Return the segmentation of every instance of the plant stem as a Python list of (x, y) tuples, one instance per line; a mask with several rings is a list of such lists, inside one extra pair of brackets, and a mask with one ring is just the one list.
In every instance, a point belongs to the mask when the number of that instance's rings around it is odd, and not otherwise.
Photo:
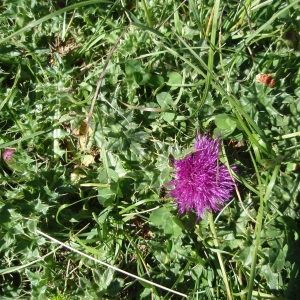
[(256, 221), (255, 234), (256, 239), (255, 241), (255, 245), (252, 257), (252, 263), (250, 273), (250, 277), (247, 290), (248, 290), (247, 299), (247, 300), (251, 300), (252, 298), (253, 289), (256, 269), (257, 261), (257, 256), (258, 250), (260, 246), (262, 226), (263, 223), (264, 209), (266, 201), (269, 199), (271, 192), (276, 180), (276, 178), (280, 168), (280, 165), (278, 165), (274, 168), (271, 179), (270, 179), (265, 191), (265, 193), (263, 193), (262, 189), (262, 185), (256, 164), (254, 162), (254, 166), (256, 170), (259, 185), (260, 195), (260, 205)]
[[(231, 293), (231, 292), (227, 278), (227, 276), (223, 260), (221, 253), (218, 250), (217, 255), (220, 266), (222, 275), (226, 290), (227, 294), (227, 298), (228, 300), (232, 300), (233, 299)], [(218, 249), (219, 247), (218, 238), (217, 240), (217, 235), (215, 227), (213, 218), (212, 213), (208, 213), (208, 216), (210, 224), (211, 231), (213, 235), (213, 240), (215, 248)]]
[(146, 3), (145, 0), (142, 0), (142, 3), (145, 14), (146, 15), (147, 25), (152, 28), (153, 26), (151, 18), (151, 15), (149, 11)]

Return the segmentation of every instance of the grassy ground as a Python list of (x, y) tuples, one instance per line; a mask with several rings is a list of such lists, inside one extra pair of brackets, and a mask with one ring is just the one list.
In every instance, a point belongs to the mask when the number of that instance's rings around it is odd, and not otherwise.
[[(299, 173), (300, 97), (299, 49), (299, 0), (281, 1), (222, 1), (178, 0), (56, 1), (2, 0), (0, 8), (0, 149), (2, 154), (0, 176), (0, 299), (183, 299), (298, 299), (300, 274)], [(197, 131), (222, 138), (222, 162), (239, 168), (235, 177), (237, 188), (232, 198), (220, 213), (208, 214), (198, 221), (194, 213), (179, 215), (173, 200), (164, 186), (173, 178), (171, 159), (179, 159), (191, 152)], [(8, 160), (5, 154), (8, 148), (13, 150)]]

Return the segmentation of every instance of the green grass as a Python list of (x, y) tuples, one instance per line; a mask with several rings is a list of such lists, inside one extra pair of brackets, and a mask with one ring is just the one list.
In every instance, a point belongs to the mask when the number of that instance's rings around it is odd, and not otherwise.
[[(299, 0), (283, 1), (204, 1), (196, 0), (176, 1), (148, 0), (86, 1), (4, 1), (0, 7), (0, 151), (15, 147), (14, 160), (8, 163), (1, 157), (0, 184), (0, 299), (167, 299), (298, 299), (300, 278), (299, 241), (300, 228), (299, 189), (300, 84), (299, 61)], [(167, 198), (163, 187), (174, 176), (169, 161), (173, 158), (179, 159), (190, 153), (197, 131), (222, 137), (222, 162), (228, 165), (237, 164), (237, 190), (230, 202), (217, 214), (207, 215), (198, 222), (194, 214), (179, 215), (172, 198)], [(255, 81), (255, 76), (261, 73), (271, 74), (277, 80), (274, 88)]]

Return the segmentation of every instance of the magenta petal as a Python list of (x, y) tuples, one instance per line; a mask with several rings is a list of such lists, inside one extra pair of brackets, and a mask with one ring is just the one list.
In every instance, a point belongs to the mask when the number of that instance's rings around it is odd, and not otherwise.
[(13, 148), (7, 148), (2, 154), (2, 156), (3, 160), (7, 161), (11, 161), (13, 159), (13, 155), (15, 151), (15, 149)]
[(168, 186), (174, 187), (169, 191), (169, 196), (174, 197), (176, 203), (180, 214), (190, 211), (195, 211), (199, 219), (205, 211), (219, 211), (224, 204), (230, 199), (235, 185), (233, 180), (226, 166), (219, 162), (219, 154), (220, 140), (211, 138), (207, 135), (203, 136), (198, 133), (194, 147), (196, 151), (188, 155), (184, 158), (180, 160), (175, 160), (174, 164), (175, 170), (175, 179), (169, 182)]

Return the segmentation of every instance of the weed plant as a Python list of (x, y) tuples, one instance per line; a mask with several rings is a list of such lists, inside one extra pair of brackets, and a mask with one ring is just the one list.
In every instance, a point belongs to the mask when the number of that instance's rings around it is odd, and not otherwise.
[[(104, 1), (98, 0), (62, 0), (58, 1), (2, 0), (0, 6), (0, 141), (1, 159), (0, 182), (0, 299), (223, 299), (298, 299), (300, 291), (299, 154), (300, 119), (299, 26), (299, 0), (274, 1), (128, 0)], [(180, 216), (166, 185), (174, 176), (171, 160), (182, 158), (191, 152), (197, 131), (222, 139), (221, 161), (228, 166), (236, 164), (236, 192), (219, 213), (207, 213), (200, 219), (192, 212)], [(258, 82), (255, 77), (260, 74), (269, 74), (276, 82)]]

